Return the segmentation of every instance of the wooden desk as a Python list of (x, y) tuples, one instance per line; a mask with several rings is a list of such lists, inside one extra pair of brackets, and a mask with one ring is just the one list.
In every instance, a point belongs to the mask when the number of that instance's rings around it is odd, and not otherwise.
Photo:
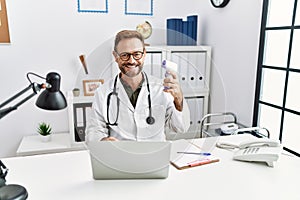
[(216, 140), (242, 141), (250, 135), (237, 135), (235, 136), (217, 137), (205, 138), (193, 140), (193, 142), (220, 158), (220, 162), (201, 166), (183, 170), (178, 170), (171, 166), (170, 167), (169, 177), (167, 179), (147, 180), (93, 180), (89, 155), (88, 151), (75, 151), (69, 152), (21, 157), (7, 158), (2, 160), (10, 170), (7, 179), (7, 184), (19, 184), (25, 187), (28, 191), (30, 200), (41, 200), (65, 199), (80, 200), (84, 199), (93, 200), (100, 199), (157, 200), (210, 199), (267, 200), (300, 200), (299, 184), (300, 176), (299, 170), (300, 168), (300, 158), (282, 155), (273, 168), (263, 164), (243, 162), (232, 160), (232, 152), (214, 147)]

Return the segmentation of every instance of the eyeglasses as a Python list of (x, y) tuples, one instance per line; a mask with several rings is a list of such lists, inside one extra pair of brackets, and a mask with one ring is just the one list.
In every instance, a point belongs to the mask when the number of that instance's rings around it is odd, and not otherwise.
[(131, 53), (126, 52), (119, 54), (117, 53), (121, 60), (124, 61), (128, 61), (132, 55), (135, 60), (140, 60), (143, 56), (144, 52), (138, 51), (136, 51)]

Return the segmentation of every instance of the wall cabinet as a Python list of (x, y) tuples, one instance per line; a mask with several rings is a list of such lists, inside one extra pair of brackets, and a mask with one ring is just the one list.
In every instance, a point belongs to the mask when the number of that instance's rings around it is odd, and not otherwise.
[[(144, 71), (148, 74), (161, 78), (164, 78), (165, 71), (161, 66), (162, 61), (166, 59), (178, 63), (178, 74), (181, 86), (186, 100), (190, 109), (191, 117), (189, 132), (182, 134), (176, 134), (166, 129), (167, 139), (171, 140), (185, 138), (191, 138), (200, 137), (200, 124), (202, 117), (208, 113), (209, 92), (211, 61), (211, 47), (207, 46), (147, 46), (146, 49), (147, 53), (144, 65)], [(71, 137), (74, 142), (79, 142), (84, 141), (86, 123), (91, 107), (92, 97), (86, 97), (82, 96), (78, 97), (73, 97), (71, 91), (68, 96), (69, 106), (69, 121)], [(115, 76), (116, 70), (111, 69), (111, 77)]]

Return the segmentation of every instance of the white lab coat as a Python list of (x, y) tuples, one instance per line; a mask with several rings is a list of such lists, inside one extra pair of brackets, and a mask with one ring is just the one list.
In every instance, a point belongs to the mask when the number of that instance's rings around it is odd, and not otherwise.
[[(185, 132), (189, 129), (190, 115), (189, 110), (186, 102), (184, 100), (183, 111), (179, 112), (175, 107), (173, 102), (174, 100), (173, 96), (169, 93), (163, 92), (163, 86), (162, 84), (163, 80), (148, 75), (151, 97), (152, 111), (152, 115), (155, 119), (155, 123), (151, 125), (147, 124), (146, 119), (149, 115), (148, 93), (146, 82), (146, 78), (143, 84), (137, 100), (136, 107), (133, 107), (123, 86), (118, 76), (116, 87), (116, 91), (120, 100), (119, 108), (118, 125), (116, 126), (111, 126), (111, 136), (121, 140), (152, 141), (166, 141), (165, 132), (165, 126), (175, 132)], [(92, 112), (90, 117), (87, 121), (86, 137), (86, 141), (101, 140), (103, 137), (107, 137), (108, 129), (106, 128), (107, 118), (107, 101), (108, 95), (112, 92), (115, 79), (115, 77), (101, 86), (96, 90), (92, 107)], [(116, 96), (112, 96), (109, 107), (109, 118), (111, 123), (114, 123), (117, 115), (117, 105)]]

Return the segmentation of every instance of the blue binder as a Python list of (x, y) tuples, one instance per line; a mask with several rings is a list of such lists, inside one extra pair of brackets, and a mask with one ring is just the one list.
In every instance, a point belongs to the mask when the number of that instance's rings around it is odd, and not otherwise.
[(183, 20), (181, 19), (173, 19), (176, 21), (175, 30), (175, 38), (176, 42), (175, 45), (182, 45), (183, 36), (182, 38), (183, 33), (182, 35), (183, 29)]
[(187, 17), (188, 25), (188, 34), (191, 39), (192, 37), (192, 40), (189, 40), (190, 45), (196, 45), (197, 43), (197, 30), (198, 20), (198, 16), (196, 15), (191, 15), (193, 16), (189, 16)]
[(172, 19), (167, 19), (167, 45), (175, 45), (176, 43), (175, 30), (176, 20)]
[(187, 16), (187, 21), (184, 21), (180, 18), (175, 18), (167, 19), (167, 45), (196, 45), (197, 43), (197, 25), (198, 17), (197, 15)]
[(182, 43), (182, 45), (188, 45), (188, 41), (189, 43), (188, 38), (188, 22), (186, 21), (184, 21), (182, 22), (183, 28)]

